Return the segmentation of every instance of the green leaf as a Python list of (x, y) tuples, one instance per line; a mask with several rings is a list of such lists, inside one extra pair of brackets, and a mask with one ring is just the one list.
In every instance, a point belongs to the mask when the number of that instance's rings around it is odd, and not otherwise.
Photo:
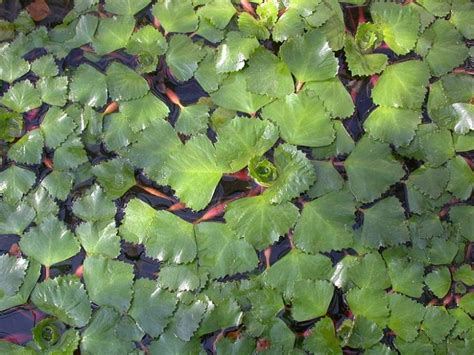
[(297, 94), (291, 94), (279, 99), (264, 107), (262, 111), (262, 117), (270, 120), (276, 123), (280, 129), (281, 137), (287, 142), (291, 144), (315, 147), (328, 145), (334, 141), (335, 133), (329, 113), (325, 109), (321, 101), (317, 96), (311, 95), (308, 92), (304, 91)]
[(131, 16), (116, 16), (108, 18), (100, 18), (97, 30), (92, 41), (92, 45), (94, 48), (96, 54), (103, 55), (117, 50), (126, 46), (135, 26), (135, 19)]
[(474, 8), (472, 7), (472, 3), (468, 2), (461, 1), (453, 2), (451, 13), (450, 22), (453, 23), (466, 39), (470, 40), (474, 39), (474, 31), (470, 23), (470, 19), (474, 12)]
[(104, 7), (106, 11), (116, 14), (121, 15), (134, 15), (140, 11), (148, 5), (152, 1), (148, 0), (106, 0)]
[(58, 205), (55, 202), (49, 195), (46, 189), (40, 186), (36, 190), (30, 193), (25, 199), (28, 205), (33, 208), (36, 213), (35, 223), (39, 223), (51, 215), (55, 215), (58, 213), (59, 209)]
[(198, 224), (195, 228), (196, 239), (198, 250), (198, 256), (200, 267), (208, 272), (211, 278), (217, 279), (230, 275), (251, 271), (257, 267), (258, 261), (257, 254), (250, 244), (244, 240), (238, 239), (234, 233), (226, 224), (206, 222)]
[(303, 20), (295, 9), (288, 8), (278, 19), (272, 30), (272, 37), (275, 42), (282, 42), (296, 37), (302, 34), (304, 30), (304, 24)]
[(444, 19), (437, 19), (429, 28), (424, 31), (419, 40), (415, 51), (420, 55), (424, 57), (432, 72), (436, 76), (442, 76), (463, 63), (468, 56), (468, 50), (460, 33), (456, 30), (454, 26)]
[(452, 222), (456, 227), (462, 236), (463, 236), (470, 241), (473, 241), (474, 237), (472, 233), (474, 229), (474, 221), (471, 217), (474, 210), (474, 206), (463, 205), (459, 205), (451, 208), (449, 213), (449, 217)]
[(473, 286), (474, 284), (474, 271), (469, 265), (465, 264), (463, 264), (456, 270), (453, 277), (455, 281), (460, 281), (464, 283), (469, 286)]
[[(328, 252), (332, 250), (340, 250), (352, 246), (353, 236), (352, 226), (355, 222), (355, 209), (353, 197), (347, 190), (332, 192), (321, 197), (304, 205), (302, 214), (295, 228), (294, 235), (294, 242), (297, 247), (307, 252), (313, 253), (324, 252)], [(319, 231), (316, 235), (315, 230)]]
[(345, 155), (351, 153), (355, 146), (354, 141), (352, 137), (346, 129), (341, 121), (334, 121), (334, 127), (336, 135), (336, 139), (329, 145), (312, 149), (312, 154), (314, 158), (319, 159), (325, 159), (338, 156)]
[(397, 108), (403, 108), (415, 110), (420, 109), (424, 101), (430, 76), (428, 68), (424, 62), (417, 60), (412, 60), (390, 65), (384, 71), (372, 92), (373, 102), (379, 105)]
[(446, 16), (449, 12), (451, 7), (450, 2), (446, 2), (442, 0), (421, 0), (416, 2), (418, 2), (418, 3), (435, 16), (442, 17)]
[(357, 316), (362, 316), (375, 322), (380, 327), (385, 327), (389, 315), (388, 302), (388, 298), (385, 291), (381, 290), (367, 288), (365, 289), (353, 288), (345, 294), (349, 306), (353, 314)]
[(120, 253), (121, 248), (120, 239), (117, 234), (117, 230), (115, 226), (115, 221), (105, 221), (88, 222), (80, 224), (76, 229), (76, 234), (82, 246), (88, 255), (100, 255), (111, 258), (117, 257)]
[(268, 30), (265, 26), (263, 22), (256, 19), (251, 15), (246, 12), (241, 12), (237, 20), (239, 29), (245, 36), (250, 37), (255, 37), (260, 40), (264, 40), (269, 38), (270, 34)]
[(5, 254), (0, 255), (0, 300), (6, 297), (12, 296), (16, 294), (19, 290), (24, 281), (26, 273), (27, 268), (29, 263), (27, 259), (19, 258)]
[(315, 181), (316, 177), (310, 161), (306, 158), (305, 154), (292, 145), (285, 144), (281, 144), (274, 150), (274, 159), (278, 174), (278, 178), (272, 183), (270, 187), (266, 189), (263, 195), (272, 203), (280, 203), (285, 202), (297, 197), (308, 189)]
[(430, 339), (434, 343), (442, 343), (451, 330), (454, 326), (456, 322), (455, 318), (449, 315), (445, 308), (441, 306), (428, 306), (422, 323), (421, 328), (424, 332)]
[(106, 105), (108, 93), (107, 89), (106, 76), (88, 64), (81, 64), (74, 73), (71, 80), (70, 91), (69, 97), (71, 101), (78, 102), (84, 105), (97, 108)]
[[(145, 246), (147, 256), (164, 261), (169, 261), (175, 263), (188, 263), (195, 259), (196, 255), (196, 243), (192, 224), (187, 222), (171, 213), (166, 211), (156, 211), (153, 216), (148, 237), (143, 242)], [(137, 224), (142, 232), (143, 227)]]
[(201, 325), (197, 334), (200, 335), (215, 332), (216, 330), (234, 327), (236, 327), (240, 324), (242, 317), (242, 312), (237, 302), (232, 298), (228, 298), (230, 299), (221, 300), (213, 305), (209, 305), (206, 313), (204, 317)]
[(345, 168), (347, 172), (349, 182), (349, 186), (358, 201), (366, 202), (370, 202), (374, 200), (387, 190), (389, 186), (399, 181), (405, 174), (399, 162), (392, 156), (390, 147), (386, 144), (373, 141), (366, 136), (361, 139), (356, 146), (345, 162)]
[(54, 170), (48, 175), (44, 178), (41, 184), (49, 193), (52, 197), (62, 201), (66, 200), (69, 194), (74, 183), (74, 177), (70, 173), (56, 170)]
[(85, 192), (83, 196), (74, 201), (72, 210), (74, 214), (83, 220), (93, 222), (101, 220), (107, 220), (111, 219), (115, 216), (116, 208), (114, 203), (110, 199), (106, 197), (102, 189), (99, 185), (95, 185)]
[(54, 155), (53, 161), (55, 169), (65, 170), (71, 168), (71, 169), (76, 168), (80, 165), (84, 163), (88, 162), (87, 154), (85, 150), (84, 146), (80, 139), (76, 137), (72, 137), (55, 150)]
[(333, 118), (339, 117), (340, 118), (345, 118), (351, 116), (355, 109), (353, 101), (349, 93), (341, 81), (337, 78), (333, 78), (328, 80), (308, 83), (304, 88), (305, 90), (309, 90), (320, 98), (325, 108)]
[(60, 144), (66, 140), (76, 127), (72, 118), (67, 115), (64, 111), (56, 107), (51, 107), (48, 111), (44, 117), (40, 127), (44, 137), (46, 147), (51, 148), (57, 148)]
[(22, 135), (23, 131), (23, 127), (24, 123), (22, 115), (15, 113), (2, 109), (0, 109), (0, 139), (7, 142), (11, 142)]
[(133, 265), (116, 260), (109, 259), (101, 256), (87, 256), (84, 262), (84, 279), (87, 290), (91, 300), (93, 302), (100, 306), (109, 306), (114, 308), (120, 312), (124, 312), (128, 310), (132, 298), (133, 270)]
[(80, 246), (74, 235), (66, 228), (65, 224), (52, 215), (43, 220), (40, 224), (32, 228), (26, 233), (22, 237), (19, 244), (22, 251), (27, 255), (47, 267), (68, 259), (77, 254), (80, 250)]
[(53, 55), (44, 55), (34, 61), (31, 65), (31, 69), (37, 76), (42, 77), (53, 77), (59, 74), (59, 70), (56, 64), (55, 59)]
[(385, 3), (377, 2), (371, 6), (370, 11), (375, 24), (379, 25), (383, 34), (383, 39), (392, 50), (397, 54), (401, 55), (410, 52), (414, 47), (418, 38), (418, 33), (420, 25), (419, 15), (409, 6), (404, 6), (393, 3)]
[(154, 6), (153, 5), (152, 13), (160, 22), (166, 32), (192, 32), (196, 30), (198, 25), (198, 17), (195, 12), (191, 0), (177, 0), (172, 2), (165, 0), (158, 0)]
[(244, 67), (245, 63), (250, 57), (259, 45), (257, 39), (253, 37), (244, 37), (238, 32), (233, 31), (228, 33), (225, 41), (218, 47), (215, 66), (217, 73), (224, 73), (238, 71)]
[(159, 30), (155, 29), (152, 25), (147, 25), (142, 27), (137, 31), (133, 33), (127, 45), (127, 52), (131, 53), (136, 55), (147, 54), (154, 56), (163, 55), (166, 51), (168, 45), (164, 37)]
[(0, 234), (15, 234), (20, 235), (30, 224), (34, 219), (36, 214), (34, 209), (27, 204), (23, 203), (12, 205), (3, 201), (0, 204)]
[(375, 74), (379, 73), (383, 71), (387, 65), (388, 61), (388, 57), (384, 54), (380, 53), (372, 54), (365, 54), (360, 51), (356, 44), (354, 39), (350, 36), (346, 36), (344, 44), (346, 59), (350, 70), (353, 76), (366, 76)]
[[(11, 46), (5, 46), (0, 49), (0, 80), (5, 81), (9, 83), (13, 82), (27, 73), (30, 69), (30, 64), (22, 58), (18, 58)], [(2, 28), (4, 26), (2, 23)]]
[(175, 127), (177, 131), (184, 134), (189, 135), (197, 134), (206, 132), (208, 127), (209, 113), (209, 105), (206, 103), (199, 103), (192, 105), (184, 107), (180, 107), (180, 111)]
[(350, 334), (349, 332), (348, 338), (345, 339), (348, 346), (352, 348), (361, 348), (366, 349), (378, 343), (382, 339), (383, 335), (382, 329), (379, 328), (375, 322), (369, 320), (362, 316), (358, 316), (351, 324)]
[(379, 253), (370, 253), (359, 259), (358, 263), (353, 265), (349, 270), (349, 277), (356, 285), (362, 289), (372, 288), (377, 289), (388, 289), (391, 285), (391, 281), (389, 276), (387, 273), (387, 269), (384, 261)]
[(66, 275), (46, 280), (44, 282), (37, 284), (31, 296), (32, 301), (41, 311), (55, 316), (61, 321), (73, 327), (84, 327), (88, 322), (91, 316), (91, 307), (89, 299), (83, 285), (77, 277), (70, 275)]
[(417, 337), (420, 324), (425, 314), (425, 308), (420, 304), (412, 300), (405, 296), (394, 293), (387, 296), (389, 297), (391, 314), (387, 324), (389, 328), (395, 332), (397, 336), (406, 341), (412, 341)]
[(40, 130), (36, 129), (28, 132), (21, 138), (13, 144), (8, 152), (8, 158), (17, 162), (17, 163), (32, 164), (40, 164), (42, 157), (44, 140)]
[(134, 289), (134, 297), (133, 302), (129, 311), (129, 315), (135, 319), (140, 327), (148, 334), (154, 337), (159, 336), (164, 330), (173, 314), (177, 301), (176, 296), (168, 291), (161, 289), (159, 285), (154, 281), (146, 279), (140, 279), (135, 282)]
[(443, 164), (455, 155), (451, 132), (445, 129), (440, 130), (431, 132), (421, 136), (419, 140), (421, 149), (424, 155), (427, 164), (434, 167), (437, 167)]
[(413, 110), (380, 106), (371, 112), (368, 118), (364, 122), (364, 127), (371, 137), (393, 145), (397, 147), (409, 144), (415, 136), (415, 132), (418, 126), (421, 122), (421, 112)]
[(312, 255), (307, 254), (297, 249), (292, 249), (291, 251), (266, 270), (262, 276), (262, 280), (266, 285), (276, 289), (283, 293), (286, 297), (290, 298), (293, 294), (298, 292), (296, 285), (299, 281), (311, 280), (316, 281), (322, 279), (329, 279), (332, 272), (332, 264), (329, 258), (320, 254)]
[(258, 49), (251, 58), (248, 63), (248, 67), (244, 72), (247, 78), (247, 86), (250, 91), (257, 94), (266, 95), (274, 97), (282, 97), (291, 94), (294, 89), (294, 83), (290, 71), (285, 63), (269, 51), (264, 49)]
[(198, 12), (199, 16), (204, 18), (208, 20), (219, 29), (224, 29), (237, 11), (232, 4), (230, 0), (213, 0), (206, 2), (205, 6), (199, 8)]
[(251, 114), (254, 113), (267, 104), (273, 99), (265, 95), (260, 95), (252, 93), (248, 90), (248, 86), (245, 74), (243, 72), (239, 72), (230, 75), (224, 80), (218, 90), (210, 94), (212, 101), (217, 105), (229, 110), (233, 110)]
[(298, 322), (320, 317), (326, 314), (334, 292), (334, 287), (330, 282), (322, 280), (313, 281), (311, 280), (303, 280), (295, 283), (295, 286), (298, 291), (293, 296), (291, 300), (291, 313), (294, 320)]
[(299, 215), (297, 208), (292, 204), (287, 202), (277, 205), (272, 205), (262, 196), (242, 198), (232, 202), (227, 206), (225, 216), (228, 225), (235, 231), (237, 235), (249, 242), (254, 248), (259, 250), (264, 248), (275, 242), (293, 227)]
[(401, 244), (409, 240), (409, 232), (405, 218), (404, 211), (399, 200), (395, 197), (391, 196), (379, 201), (372, 207), (364, 211), (364, 223), (362, 227), (362, 232), (361, 236), (363, 244), (371, 248), (378, 248), (382, 246), (388, 246)]
[(434, 294), (437, 298), (443, 298), (448, 292), (451, 286), (451, 275), (447, 267), (441, 267), (433, 269), (433, 271), (425, 276), (425, 282), (426, 284)]
[(461, 299), (459, 303), (459, 306), (467, 313), (472, 317), (474, 314), (474, 293), (467, 293), (469, 294), (465, 294)]
[(22, 168), (15, 165), (13, 165), (8, 168), (0, 172), (0, 194), (5, 202), (14, 205), (30, 190), (35, 183), (36, 179), (35, 173), (27, 169)]
[(140, 244), (153, 235), (152, 231), (155, 226), (156, 218), (156, 211), (151, 206), (136, 198), (129, 201), (124, 211), (125, 212), (125, 216), (120, 227), (120, 234), (122, 238), (131, 243)]
[(88, 354), (93, 354), (102, 352), (104, 348), (113, 353), (120, 354), (125, 354), (133, 351), (135, 346), (130, 338), (119, 336), (120, 324), (120, 314), (115, 310), (109, 307), (100, 307), (94, 314), (88, 327), (84, 331), (82, 335), (80, 347), (81, 353)]
[(106, 79), (110, 97), (114, 100), (125, 101), (140, 98), (144, 96), (148, 93), (149, 89), (148, 83), (144, 78), (128, 67), (118, 62), (114, 62), (107, 68)]
[(23, 80), (25, 81), (18, 82), (11, 86), (7, 92), (3, 96), (0, 101), (1, 104), (12, 110), (20, 113), (24, 112), (29, 111), (38, 107), (41, 106), (41, 102), (39, 90), (35, 89), (31, 82), (28, 80)]
[(166, 55), (166, 62), (175, 78), (179, 81), (186, 81), (192, 78), (198, 67), (198, 63), (202, 60), (206, 53), (201, 49), (200, 45), (196, 44), (188, 37), (182, 34), (178, 34), (171, 37)]
[(407, 260), (400, 258), (393, 258), (387, 261), (388, 271), (391, 281), (393, 290), (411, 297), (417, 298), (421, 296), (423, 292), (423, 281), (424, 269), (423, 264), (416, 262), (408, 262)]
[(410, 180), (416, 188), (433, 199), (438, 199), (444, 191), (448, 183), (449, 177), (449, 171), (446, 167), (430, 168), (425, 166), (421, 166), (410, 175)]
[(286, 63), (299, 82), (320, 81), (333, 78), (337, 73), (338, 67), (338, 63), (324, 35), (320, 32), (316, 30), (312, 30), (301, 36), (296, 37), (285, 42), (280, 48), (279, 55)]
[(103, 140), (106, 147), (108, 151), (120, 151), (131, 143), (137, 139), (135, 133), (132, 131), (129, 117), (120, 112), (109, 114), (103, 120)]
[[(193, 137), (183, 145), (178, 148), (176, 153), (170, 156), (163, 172), (164, 178), (175, 191), (180, 200), (193, 210), (203, 210), (211, 200), (212, 196), (217, 185), (221, 178), (223, 171), (218, 165), (215, 149), (210, 140), (206, 136), (200, 135)], [(194, 188), (199, 185), (199, 189)]]
[(106, 161), (94, 166), (92, 169), (93, 174), (96, 176), (99, 183), (104, 189), (106, 193), (112, 200), (120, 197), (132, 187), (135, 185), (135, 180), (133, 167), (126, 160), (119, 158)]
[(334, 191), (338, 191), (342, 189), (344, 185), (344, 181), (342, 177), (334, 167), (331, 162), (323, 161), (311, 161), (314, 167), (317, 180), (307, 193), (309, 197), (313, 198), (320, 197), (324, 195)]
[(129, 124), (133, 132), (137, 132), (145, 129), (155, 120), (160, 120), (166, 118), (170, 111), (167, 105), (162, 101), (150, 92), (141, 98), (124, 102), (120, 106), (120, 110), (128, 119)]
[(405, 341), (399, 337), (396, 338), (394, 343), (396, 347), (401, 353), (412, 354), (424, 353), (425, 354), (434, 354), (433, 345), (427, 337), (423, 334), (419, 335), (414, 341), (410, 342)]
[(252, 158), (261, 156), (272, 147), (278, 138), (278, 130), (272, 123), (266, 120), (252, 119), (241, 117), (235, 117), (227, 123), (216, 129), (218, 136), (218, 140), (215, 146), (217, 159), (220, 162), (228, 164), (230, 168), (228, 172), (230, 173), (238, 171), (247, 166)]
[(467, 162), (464, 158), (460, 156), (456, 156), (448, 162), (447, 166), (449, 171), (449, 180), (447, 190), (451, 192), (455, 196), (463, 200), (467, 199), (471, 196), (474, 185), (474, 174), (469, 166)]
[(194, 263), (175, 265), (174, 264), (170, 265), (162, 266), (159, 273), (158, 283), (161, 287), (169, 289), (171, 291), (191, 291), (195, 290), (199, 287), (201, 283), (200, 276), (197, 265), (194, 261)]
[(68, 78), (65, 76), (59, 76), (61, 77), (45, 78), (41, 78), (37, 83), (37, 89), (39, 89), (41, 93), (41, 100), (46, 103), (50, 105), (57, 106), (63, 106), (67, 103)]
[[(180, 303), (177, 310), (174, 314), (168, 327), (168, 331), (160, 337), (160, 341), (171, 334), (173, 339), (176, 339), (176, 341), (189, 342), (191, 338), (198, 328), (207, 309), (213, 309), (214, 307), (211, 301), (194, 300), (191, 304), (186, 304)], [(195, 338), (188, 344), (192, 344), (196, 338)], [(193, 350), (194, 352), (196, 349), (196, 345)]]

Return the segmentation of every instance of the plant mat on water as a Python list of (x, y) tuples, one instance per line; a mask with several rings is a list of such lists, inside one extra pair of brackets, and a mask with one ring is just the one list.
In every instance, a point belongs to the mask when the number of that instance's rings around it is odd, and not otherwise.
[[(0, 66), (0, 135), (2, 151), (0, 178), (0, 308), (2, 316), (34, 316), (21, 334), (1, 322), (0, 352), (10, 354), (186, 354), (212, 353), (325, 354), (472, 354), (474, 350), (474, 273), (472, 269), (474, 232), (473, 177), (474, 126), (472, 62), (473, 4), (466, 0), (393, 2), (350, 0), (241, 0), (75, 0), (62, 21), (51, 20), (53, 2), (40, 2), (1, 21)], [(12, 2), (2, 2), (2, 11)]]

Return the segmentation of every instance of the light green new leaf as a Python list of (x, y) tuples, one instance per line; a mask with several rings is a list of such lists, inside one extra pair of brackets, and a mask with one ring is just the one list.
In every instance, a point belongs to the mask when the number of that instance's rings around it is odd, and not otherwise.
[(215, 66), (217, 73), (223, 73), (239, 71), (244, 67), (245, 63), (259, 46), (257, 39), (253, 37), (244, 37), (238, 32), (233, 31), (228, 33), (225, 41), (218, 47)]
[(398, 161), (392, 156), (390, 148), (388, 144), (376, 142), (365, 136), (358, 143), (345, 162), (345, 167), (348, 177), (350, 189), (357, 199), (362, 202), (370, 202), (374, 200), (387, 190), (389, 186), (399, 181), (405, 174), (404, 170)]
[(12, 205), (4, 201), (0, 202), (0, 234), (14, 234), (21, 235), (23, 232), (30, 224), (35, 218), (36, 214), (34, 209), (27, 204), (23, 203)]
[(425, 313), (425, 308), (420, 304), (403, 295), (395, 293), (388, 295), (391, 313), (387, 326), (391, 329), (402, 339), (409, 342), (414, 340), (417, 337), (420, 324), (424, 317)]
[(260, 40), (264, 40), (269, 38), (270, 34), (268, 30), (263, 22), (256, 19), (253, 16), (246, 12), (241, 12), (237, 20), (239, 29), (245, 36), (250, 37), (255, 37)]
[(178, 148), (176, 153), (169, 156), (166, 167), (162, 169), (163, 177), (175, 191), (180, 200), (193, 210), (203, 210), (211, 200), (214, 191), (223, 173), (222, 168), (219, 167), (214, 146), (206, 136), (200, 135), (193, 137), (183, 145)]
[(53, 106), (58, 106), (62, 107), (66, 104), (68, 95), (68, 77), (64, 76), (58, 76), (60, 77), (41, 78), (37, 83), (37, 88), (41, 93), (41, 99), (43, 102)]
[(51, 107), (48, 111), (44, 117), (40, 127), (44, 137), (46, 147), (51, 148), (57, 148), (60, 144), (66, 140), (69, 135), (73, 132), (76, 126), (72, 118), (67, 115), (64, 111), (56, 107)]
[(175, 0), (171, 1), (167, 0), (158, 0), (153, 7), (152, 12), (153, 16), (159, 20), (166, 32), (192, 32), (196, 30), (198, 25), (198, 17), (195, 12), (191, 0)]
[(111, 258), (117, 257), (120, 253), (121, 248), (120, 239), (117, 234), (117, 231), (114, 220), (109, 221), (103, 220), (105, 221), (88, 222), (80, 224), (76, 229), (76, 234), (82, 246), (88, 255), (100, 255)]
[(210, 94), (212, 101), (217, 105), (229, 110), (233, 110), (251, 114), (254, 113), (267, 104), (272, 101), (271, 97), (264, 95), (260, 95), (252, 93), (248, 90), (248, 86), (245, 74), (241, 72), (230, 74), (224, 81), (223, 81), (218, 90)]
[(474, 174), (471, 169), (467, 162), (464, 158), (460, 156), (456, 156), (448, 162), (447, 166), (449, 171), (449, 180), (447, 188), (453, 195), (462, 200), (468, 199), (471, 195), (473, 190), (474, 184)]
[(345, 294), (349, 306), (354, 315), (364, 317), (375, 322), (380, 327), (384, 328), (387, 323), (388, 317), (389, 316), (388, 299), (386, 291), (368, 288), (365, 289), (353, 288)]
[(346, 36), (345, 43), (344, 45), (346, 58), (349, 68), (353, 76), (366, 76), (375, 74), (379, 73), (383, 71), (387, 65), (388, 61), (388, 57), (384, 54), (381, 53), (367, 54), (362, 53), (356, 44), (354, 38), (350, 36)]
[(104, 189), (106, 193), (110, 198), (115, 199), (122, 196), (126, 192), (135, 185), (134, 169), (127, 160), (119, 158), (106, 161), (92, 167), (92, 173), (96, 176), (99, 183)]
[(101, 187), (96, 184), (86, 191), (83, 196), (74, 201), (72, 210), (75, 215), (86, 221), (93, 222), (101, 220), (108, 220), (114, 218), (116, 211), (115, 205), (112, 200), (106, 197)]
[(180, 34), (171, 37), (166, 55), (166, 62), (175, 78), (179, 81), (186, 81), (192, 78), (198, 67), (198, 63), (204, 58), (206, 52), (201, 49), (201, 46), (195, 43), (188, 37), (181, 34)]
[(69, 194), (74, 183), (74, 176), (67, 172), (56, 170), (54, 170), (44, 178), (41, 184), (48, 192), (52, 197), (62, 201), (66, 200), (66, 199)]
[(248, 67), (244, 72), (247, 78), (247, 86), (250, 91), (257, 94), (267, 95), (273, 97), (280, 97), (291, 94), (294, 89), (294, 83), (290, 71), (285, 63), (280, 59), (269, 51), (262, 48), (263, 49), (258, 49), (248, 62)]
[(335, 133), (329, 113), (325, 109), (321, 100), (316, 96), (312, 95), (306, 91), (295, 94), (291, 94), (279, 99), (264, 107), (262, 111), (262, 117), (270, 120), (276, 123), (280, 129), (281, 137), (287, 142), (291, 144), (315, 147), (329, 145), (334, 141)]
[(333, 271), (332, 262), (328, 257), (320, 254), (313, 255), (307, 254), (297, 249), (292, 249), (291, 251), (266, 270), (262, 276), (262, 280), (266, 285), (276, 289), (283, 293), (287, 298), (291, 298), (293, 294), (298, 292), (296, 285), (298, 281), (329, 279)]
[(91, 300), (93, 302), (100, 306), (111, 306), (120, 312), (124, 312), (128, 310), (132, 298), (133, 270), (133, 265), (116, 260), (109, 259), (101, 256), (88, 256), (84, 262), (84, 279), (87, 290)]
[(409, 144), (415, 136), (415, 132), (418, 126), (421, 122), (421, 112), (413, 110), (380, 106), (371, 112), (369, 116), (364, 122), (364, 128), (372, 138), (380, 140), (386, 143), (392, 144), (397, 147)]
[(424, 101), (430, 76), (428, 67), (423, 61), (417, 60), (411, 60), (390, 65), (385, 69), (372, 92), (372, 96), (374, 103), (383, 106), (416, 110), (420, 109)]
[(220, 29), (224, 29), (237, 11), (232, 4), (231, 0), (212, 0), (206, 2), (205, 6), (199, 8), (198, 12), (199, 16), (205, 18), (218, 28)]
[(235, 231), (237, 235), (248, 241), (255, 249), (261, 250), (277, 241), (283, 235), (289, 231), (294, 225), (299, 215), (298, 210), (293, 204), (287, 202), (277, 205), (272, 205), (262, 196), (242, 198), (232, 202), (226, 208), (225, 218), (228, 225)]
[(0, 111), (0, 140), (3, 140), (7, 142), (11, 142), (22, 135), (23, 131), (24, 122), (23, 117), (21, 114), (11, 112), (6, 110), (2, 108)]
[(12, 205), (16, 205), (16, 204), (22, 197), (25, 194), (29, 191), (34, 184), (36, 180), (36, 176), (34, 172), (27, 169), (13, 165), (8, 168), (0, 172), (0, 195), (2, 196), (4, 201)]
[(163, 331), (167, 325), (175, 309), (177, 301), (176, 296), (172, 293), (163, 289), (154, 281), (146, 279), (140, 279), (135, 282), (134, 289), (134, 298), (128, 314), (136, 320), (138, 324), (145, 332), (153, 337), (159, 336)]
[[(162, 261), (167, 261), (175, 263), (187, 263), (193, 261), (196, 256), (196, 243), (192, 224), (167, 211), (156, 211), (154, 214), (148, 237), (143, 241), (147, 256)], [(141, 231), (142, 226), (137, 225)]]
[(278, 175), (277, 179), (266, 189), (263, 195), (272, 203), (280, 203), (288, 201), (299, 196), (306, 191), (313, 184), (316, 179), (315, 173), (311, 163), (304, 153), (300, 151), (294, 146), (287, 144), (282, 144), (277, 147), (274, 152), (274, 160)]
[(58, 75), (59, 71), (58, 67), (56, 63), (53, 55), (44, 55), (34, 61), (31, 65), (31, 69), (37, 76), (42, 77), (53, 77)]
[(309, 253), (328, 252), (332, 250), (340, 250), (352, 246), (353, 236), (352, 226), (355, 222), (355, 209), (353, 196), (346, 190), (332, 192), (323, 196), (304, 205), (302, 214), (295, 228), (293, 240), (297, 247)]
[(125, 101), (140, 98), (148, 94), (149, 88), (147, 81), (141, 76), (127, 66), (117, 62), (113, 62), (107, 69), (106, 78), (108, 88), (110, 96), (113, 100)]
[(19, 290), (24, 281), (26, 273), (27, 268), (29, 263), (27, 259), (19, 258), (6, 254), (0, 255), (0, 300), (4, 299), (3, 298), (15, 295)]
[(196, 225), (195, 229), (199, 263), (200, 267), (208, 272), (211, 278), (216, 279), (235, 274), (248, 272), (254, 270), (258, 264), (258, 260), (256, 252), (250, 244), (244, 240), (238, 238), (236, 234), (225, 224), (219, 223), (206, 222)]
[(261, 156), (272, 147), (278, 138), (278, 129), (270, 121), (255, 119), (250, 119), (242, 117), (235, 117), (227, 123), (217, 128), (218, 140), (215, 146), (217, 159), (222, 164), (227, 164), (229, 167), (228, 173), (232, 173), (240, 170), (246, 166), (252, 158)]
[(372, 207), (364, 211), (364, 223), (362, 227), (362, 232), (361, 237), (363, 244), (371, 248), (378, 248), (382, 246), (390, 246), (404, 243), (409, 240), (409, 232), (403, 209), (399, 200), (395, 197), (391, 196), (379, 201)]
[(326, 38), (319, 30), (312, 30), (301, 36), (296, 37), (285, 42), (280, 48), (279, 55), (286, 63), (299, 82), (302, 82), (327, 80), (333, 78), (337, 73), (338, 67), (338, 63)]
[(25, 81), (18, 82), (11, 86), (7, 92), (3, 96), (0, 101), (1, 104), (12, 110), (20, 113), (28, 111), (41, 106), (40, 94), (39, 90), (34, 88), (33, 84), (28, 80), (23, 80)]
[(310, 333), (309, 336), (305, 337), (303, 346), (305, 350), (310, 352), (310, 353), (319, 355), (328, 354), (340, 355), (342, 353), (340, 341), (335, 333), (334, 324), (332, 320), (328, 317), (324, 317), (316, 323), (314, 327), (310, 329)]
[(106, 11), (116, 14), (121, 15), (128, 15), (132, 16), (147, 6), (152, 0), (106, 0), (104, 7)]
[(424, 31), (419, 40), (416, 49), (416, 53), (424, 57), (432, 72), (436, 76), (440, 76), (447, 73), (456, 67), (462, 64), (469, 54), (461, 34), (457, 31), (453, 25), (444, 19), (437, 19), (429, 28)]
[(137, 132), (148, 127), (152, 121), (166, 118), (169, 113), (169, 109), (167, 105), (153, 94), (151, 92), (141, 98), (121, 103), (120, 110), (127, 118), (130, 126), (133, 132)]
[(433, 271), (425, 276), (425, 282), (426, 284), (434, 294), (437, 297), (441, 299), (446, 295), (449, 290), (451, 286), (451, 275), (449, 269), (446, 267), (441, 267), (433, 269)]
[(108, 18), (108, 17), (100, 19), (96, 33), (92, 41), (92, 46), (94, 47), (96, 54), (103, 55), (117, 50), (126, 46), (135, 26), (135, 19), (131, 16), (116, 16)]
[(370, 9), (371, 14), (374, 21), (380, 27), (383, 34), (383, 39), (394, 52), (399, 55), (406, 54), (413, 49), (418, 38), (418, 33), (420, 26), (420, 19), (418, 13), (408, 6), (403, 6), (398, 4), (377, 2), (372, 5)]
[(92, 311), (89, 299), (83, 285), (78, 278), (72, 275), (59, 276), (53, 279), (48, 279), (41, 283), (37, 284), (31, 296), (32, 302), (42, 311), (56, 317), (61, 321), (73, 327), (84, 327), (88, 322), (91, 316)]
[(40, 224), (32, 228), (26, 233), (22, 237), (19, 243), (21, 250), (27, 255), (47, 267), (70, 258), (80, 251), (80, 247), (79, 243), (73, 234), (66, 228), (65, 224), (52, 215), (44, 219)]
[(388, 289), (391, 285), (391, 281), (389, 276), (387, 273), (387, 269), (384, 261), (379, 253), (368, 253), (349, 269), (349, 277), (356, 285), (362, 289), (372, 288), (377, 289)]
[(426, 308), (426, 312), (422, 323), (421, 328), (424, 332), (430, 339), (434, 343), (442, 343), (456, 323), (456, 319), (449, 314), (444, 307), (440, 306), (430, 306)]
[(291, 313), (294, 320), (298, 322), (320, 317), (326, 314), (334, 292), (334, 287), (330, 282), (323, 280), (319, 280), (315, 281), (311, 280), (303, 280), (295, 283), (295, 287), (297, 290), (291, 298)]
[(352, 99), (349, 93), (339, 78), (328, 79), (330, 80), (307, 83), (303, 89), (312, 91), (316, 96), (320, 98), (324, 106), (333, 118), (339, 117), (340, 118), (345, 118), (350, 116), (353, 114), (355, 107)]
[(108, 95), (106, 79), (105, 75), (100, 72), (88, 64), (81, 64), (73, 74), (70, 89), (69, 97), (71, 101), (78, 102), (84, 105), (96, 108), (104, 106), (106, 104)]
[(76, 168), (80, 165), (84, 163), (88, 162), (87, 154), (85, 150), (84, 146), (79, 137), (71, 137), (59, 147), (55, 150), (53, 160), (54, 167), (57, 169), (64, 170)]

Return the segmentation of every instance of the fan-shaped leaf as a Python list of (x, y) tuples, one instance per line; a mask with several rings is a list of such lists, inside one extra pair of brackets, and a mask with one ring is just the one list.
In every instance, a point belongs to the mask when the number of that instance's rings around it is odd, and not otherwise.
[(144, 78), (128, 67), (117, 62), (113, 62), (107, 69), (106, 78), (108, 88), (110, 96), (113, 100), (130, 100), (139, 98), (144, 96), (148, 93), (149, 89), (148, 83)]

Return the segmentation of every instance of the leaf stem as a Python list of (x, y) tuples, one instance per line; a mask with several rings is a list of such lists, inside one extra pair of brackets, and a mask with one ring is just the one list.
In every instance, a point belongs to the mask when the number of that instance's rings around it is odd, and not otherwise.
[(183, 109), (184, 106), (181, 103), (179, 98), (175, 92), (169, 88), (166, 88), (165, 95), (169, 98), (171, 102), (175, 104), (181, 109)]
[(264, 251), (264, 253), (266, 269), (269, 269), (270, 267), (270, 260), (272, 251), (271, 247), (267, 247)]
[(304, 82), (300, 81), (297, 81), (295, 90), (297, 94), (299, 92), (300, 92), (304, 85)]
[(45, 266), (45, 280), (48, 280), (50, 277), (50, 268), (49, 266)]
[(255, 17), (256, 15), (254, 10), (252, 6), (249, 2), (248, 0), (242, 0), (240, 1), (242, 8), (243, 8), (245, 12), (249, 13), (251, 16)]
[(147, 186), (140, 184), (142, 183), (137, 182), (136, 185), (138, 187), (154, 196), (158, 197), (171, 201), (175, 202), (175, 199), (163, 193), (152, 187)]

